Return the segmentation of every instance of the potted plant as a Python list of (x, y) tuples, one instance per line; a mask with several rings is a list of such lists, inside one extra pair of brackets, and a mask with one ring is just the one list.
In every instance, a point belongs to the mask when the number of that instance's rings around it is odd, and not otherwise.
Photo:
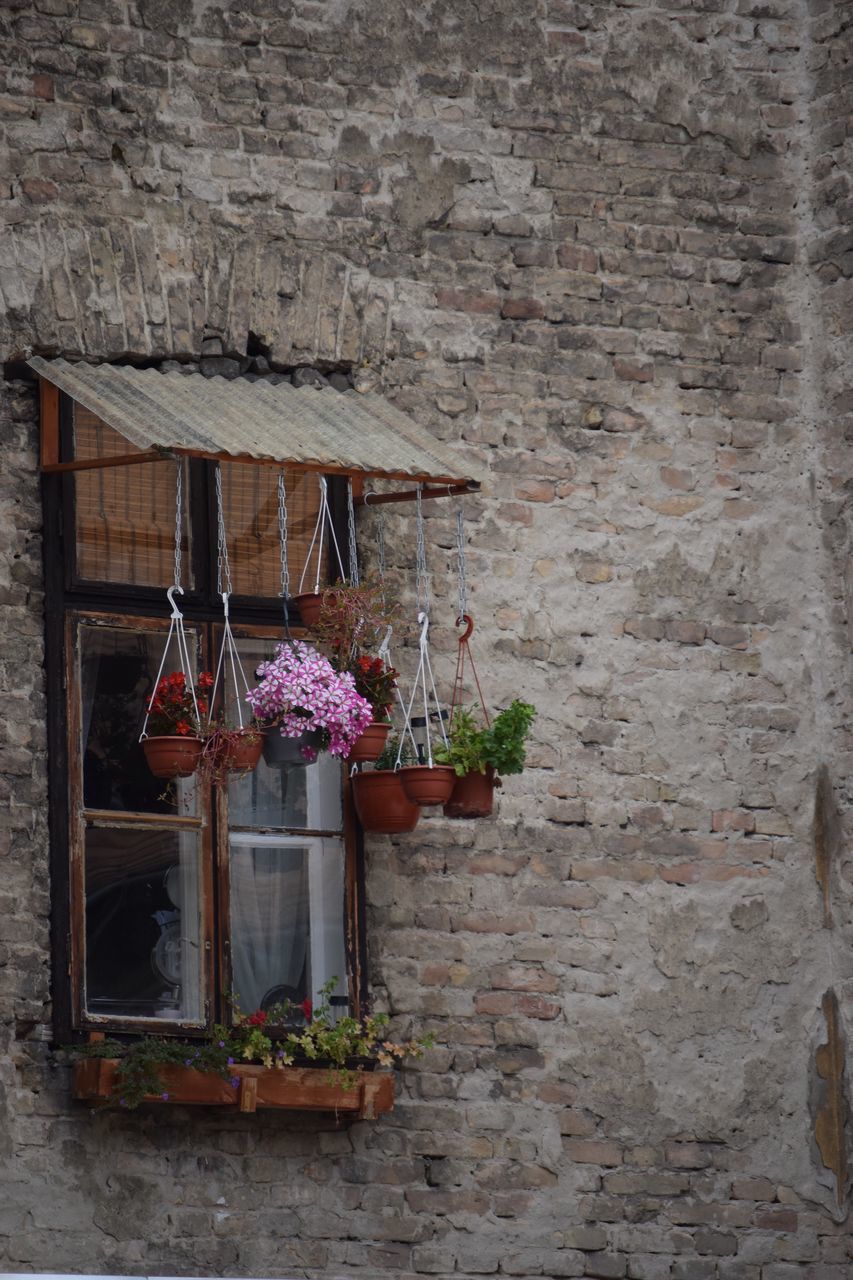
[(306, 761), (315, 758), (318, 750), (328, 750), (331, 754), (347, 759), (354, 744), (372, 719), (371, 704), (357, 692), (351, 673), (336, 671), (328, 659), (303, 641), (284, 641), (277, 646), (274, 658), (257, 669), (258, 685), (247, 693), (246, 697), (258, 722), (283, 738), (300, 739), (306, 732), (319, 735), (312, 743), (301, 742), (301, 753)]
[(355, 763), (375, 761), (385, 747), (391, 728), (390, 709), (396, 687), (397, 671), (386, 664), (382, 658), (363, 654), (352, 660), (349, 669), (354, 678), (357, 692), (369, 702), (372, 708), (372, 720), (352, 748), (349, 759)]
[(195, 701), (184, 671), (175, 671), (161, 677), (147, 705), (148, 720), (142, 744), (148, 766), (156, 777), (166, 778), (189, 777), (197, 770), (202, 753), (203, 741), (198, 717), (207, 713), (209, 692), (213, 684), (213, 676), (207, 671), (200, 673), (195, 688)]
[(357, 763), (374, 761), (382, 750), (390, 731), (390, 710), (396, 689), (397, 672), (376, 654), (397, 614), (396, 603), (389, 602), (383, 583), (367, 578), (358, 585), (340, 582), (324, 593), (315, 629), (318, 643), (326, 649), (336, 670), (351, 673), (358, 691), (373, 707), (373, 718), (351, 751), (349, 759)]
[[(367, 832), (377, 834), (400, 834), (414, 830), (420, 817), (420, 806), (409, 799), (404, 789), (400, 770), (395, 768), (400, 741), (395, 737), (388, 741), (379, 756), (373, 769), (353, 774), (350, 781), (355, 808), (363, 829)], [(411, 749), (405, 743), (401, 759), (406, 763), (414, 758)]]
[(296, 1006), (288, 1002), (244, 1016), (237, 1011), (233, 1027), (214, 1026), (209, 1037), (191, 1042), (148, 1035), (131, 1042), (99, 1041), (69, 1048), (75, 1060), (75, 1096), (101, 1104), (133, 1109), (144, 1102), (201, 1103), (238, 1106), (241, 1111), (254, 1111), (257, 1106), (335, 1110), (364, 1115), (392, 1108), (394, 1078), (380, 1071), (372, 1089), (371, 1069), (395, 1066), (406, 1056), (419, 1057), (432, 1042), (430, 1036), (399, 1043), (387, 1037), (388, 1016), (380, 1013), (359, 1018), (334, 1016), (328, 999), (338, 980), (333, 978), (322, 988), (316, 1008), (309, 999)]
[(525, 746), (536, 711), (532, 705), (517, 699), (495, 717), (490, 726), (479, 722), (473, 709), (455, 708), (451, 722), (447, 747), (437, 748), (435, 757), (453, 768), (455, 779), (452, 792), (443, 809), (447, 817), (473, 818), (489, 816), (492, 812), (494, 787), (500, 785), (500, 777), (522, 772), (525, 761)]
[(228, 728), (223, 722), (215, 722), (209, 729), (203, 745), (200, 763), (201, 775), (216, 785), (227, 784), (229, 773), (245, 774), (255, 769), (260, 760), (264, 743), (264, 736), (261, 730), (253, 724), (235, 729)]

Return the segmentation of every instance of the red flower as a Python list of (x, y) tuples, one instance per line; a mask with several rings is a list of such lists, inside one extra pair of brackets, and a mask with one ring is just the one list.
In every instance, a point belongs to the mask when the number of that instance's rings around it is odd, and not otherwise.
[(262, 1010), (257, 1010), (252, 1014), (245, 1018), (244, 1021), (247, 1025), (260, 1027), (264, 1026), (267, 1020), (267, 1013)]
[(198, 680), (198, 687), (201, 689), (210, 689), (213, 685), (213, 677), (211, 673), (207, 671), (200, 673)]
[(181, 720), (176, 723), (175, 728), (176, 735), (187, 736), (191, 734), (191, 728), (188, 722), (184, 720)]
[(313, 1003), (311, 999), (306, 998), (301, 1002), (300, 1007), (307, 1022), (311, 1021), (313, 1014)]

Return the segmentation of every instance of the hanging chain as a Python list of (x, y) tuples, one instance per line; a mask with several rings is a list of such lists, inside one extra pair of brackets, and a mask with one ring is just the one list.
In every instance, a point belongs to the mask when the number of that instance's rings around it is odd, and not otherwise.
[(417, 487), (416, 506), (416, 585), (417, 607), (418, 612), (428, 613), (429, 597), (429, 582), (426, 558), (424, 525), (422, 508), (421, 487), (420, 483)]
[(380, 506), (377, 515), (377, 542), (378, 570), (380, 581), (384, 587), (386, 572), (385, 522), (384, 514), (382, 506)]
[(466, 568), (464, 542), (464, 519), (461, 508), (457, 511), (456, 520), (457, 554), (458, 586), (458, 610), (457, 619), (460, 624), (468, 611)]
[(180, 587), (182, 574), (182, 526), (183, 504), (183, 461), (179, 458), (177, 462), (176, 483), (176, 501), (174, 547), (174, 587)]
[(215, 474), (215, 484), (217, 511), (217, 590), (220, 595), (225, 590), (230, 596), (232, 589), (230, 569), (225, 531), (221, 471), (218, 463)]
[(356, 586), (360, 585), (356, 538), (354, 509), (353, 488), (352, 478), (349, 476), (347, 486), (347, 505), (349, 576), (351, 585)]
[(278, 474), (278, 523), (280, 554), (280, 576), (281, 593), (285, 606), (290, 594), (290, 582), (287, 541), (288, 536), (285, 479), (284, 471)]

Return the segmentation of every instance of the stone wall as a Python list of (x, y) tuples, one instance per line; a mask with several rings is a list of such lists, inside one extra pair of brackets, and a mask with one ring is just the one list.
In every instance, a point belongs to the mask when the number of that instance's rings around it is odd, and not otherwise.
[[(851, 1025), (851, 872), (842, 837), (848, 799), (848, 474), (842, 443), (850, 411), (850, 5), (820, 0), (688, 0), (667, 4), (486, 0), (391, 7), (376, 0), (206, 5), (196, 0), (11, 0), (0, 17), (7, 66), (0, 115), (12, 163), (0, 188), (4, 359), (34, 351), (100, 359), (238, 359), (262, 349), (274, 366), (346, 366), (490, 471), (482, 497), (466, 500), (478, 661), (497, 705), (520, 690), (540, 707), (529, 771), (507, 782), (496, 821), (465, 825), (430, 816), (410, 838), (368, 842), (373, 993), (400, 1021), (434, 1030), (437, 1048), (403, 1077), (392, 1116), (339, 1130), (326, 1118), (206, 1116), (176, 1109), (94, 1117), (69, 1099), (67, 1070), (51, 1054), (36, 407), (30, 386), (8, 382), (1, 416), (0, 601), (5, 606), (0, 735), (0, 1262), (9, 1270), (294, 1276), (580, 1276), (659, 1280), (846, 1280), (853, 1267), (846, 1194), (823, 1165), (811, 1134), (826, 1091), (814, 1055), (826, 1035), (820, 1000), (833, 987)], [(429, 513), (437, 613), (452, 617), (452, 512)], [(830, 929), (815, 874), (814, 801), (819, 766), (827, 766), (818, 837), (830, 860)], [(389, 515), (389, 541), (400, 573), (411, 568), (411, 520)], [(436, 658), (450, 678), (452, 631), (436, 633)]]

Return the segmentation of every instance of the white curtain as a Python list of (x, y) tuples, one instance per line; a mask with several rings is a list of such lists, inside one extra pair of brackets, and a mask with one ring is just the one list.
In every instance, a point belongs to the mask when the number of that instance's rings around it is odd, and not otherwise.
[[(265, 837), (242, 832), (231, 837), (231, 949), (235, 998), (243, 1014), (253, 1013), (276, 988), (290, 988), (295, 995), (307, 965), (310, 922), (308, 865), (309, 845), (293, 843), (285, 838)], [(276, 1000), (289, 993), (280, 992)]]

